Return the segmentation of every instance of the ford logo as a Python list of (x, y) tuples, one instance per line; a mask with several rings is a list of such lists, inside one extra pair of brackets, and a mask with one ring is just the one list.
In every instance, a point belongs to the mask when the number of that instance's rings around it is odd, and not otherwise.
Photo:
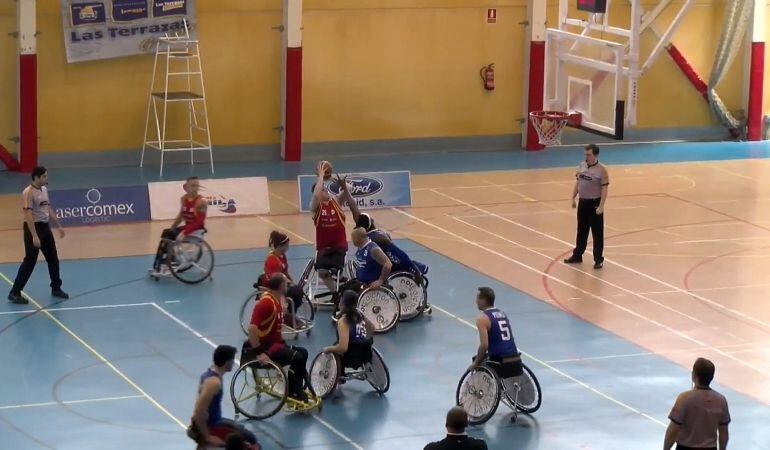
[[(380, 180), (372, 177), (362, 176), (349, 176), (347, 180), (350, 192), (353, 197), (365, 197), (373, 195), (379, 192), (383, 189), (383, 182)], [(341, 190), (339, 186), (335, 183), (332, 183), (329, 188), (331, 192), (336, 195), (340, 194)]]

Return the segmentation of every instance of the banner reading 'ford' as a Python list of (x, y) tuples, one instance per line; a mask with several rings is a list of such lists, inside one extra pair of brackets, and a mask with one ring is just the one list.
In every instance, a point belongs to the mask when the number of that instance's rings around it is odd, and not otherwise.
[(150, 219), (150, 206), (148, 188), (144, 186), (113, 187), (61, 190), (53, 190), (49, 192), (51, 204), (58, 218), (63, 226), (71, 226), (92, 225), (141, 221), (146, 221)]
[[(348, 174), (341, 174), (346, 177), (350, 192), (360, 209), (376, 209), (396, 207), (411, 207), (411, 179), (409, 171), (395, 171), (393, 172), (379, 172)], [(318, 177), (314, 175), (300, 175), (298, 181), (300, 212), (308, 212), (312, 195), (312, 187)], [(336, 184), (328, 180), (327, 187), (335, 196), (341, 191)]]

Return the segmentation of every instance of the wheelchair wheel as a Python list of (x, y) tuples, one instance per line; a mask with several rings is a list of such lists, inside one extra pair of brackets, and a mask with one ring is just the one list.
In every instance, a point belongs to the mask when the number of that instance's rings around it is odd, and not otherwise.
[(313, 391), (319, 398), (326, 398), (332, 395), (336, 389), (341, 375), (341, 362), (338, 356), (331, 353), (327, 354), (319, 353), (312, 361), (310, 369), (310, 383)]
[(201, 282), (210, 277), (214, 267), (214, 252), (206, 241), (193, 236), (189, 236), (180, 242), (174, 242), (170, 254), (172, 255), (169, 267), (172, 274), (175, 278), (184, 283), (191, 284), (196, 284)]
[[(284, 338), (291, 338), (297, 339), (301, 333), (305, 333), (309, 336), (313, 327), (313, 322), (315, 318), (316, 306), (307, 299), (303, 292), (303, 297), (302, 302), (296, 311), (284, 311), (284, 320), (282, 334)], [(289, 308), (293, 308), (293, 300), (287, 299), (289, 303)]]
[(230, 388), (231, 398), (237, 412), (251, 419), (261, 420), (272, 416), (280, 410), (286, 401), (288, 393), (288, 385), (286, 377), (282, 369), (273, 362), (262, 364), (257, 361), (252, 361), (240, 367), (233, 376)]
[(398, 272), (388, 277), (388, 285), (397, 297), (400, 304), (401, 315), (400, 316), (400, 321), (409, 321), (421, 315), (426, 293), (423, 287), (418, 284), (412, 274), (407, 272)]
[(371, 362), (364, 365), (366, 378), (370, 385), (380, 394), (384, 394), (389, 390), (390, 382), (390, 378), (389, 371), (380, 353), (372, 346), (372, 358)]
[(257, 290), (251, 293), (244, 302), (241, 308), (239, 316), (240, 320), (241, 327), (244, 333), (248, 337), (248, 328), (250, 324), (252, 315), (253, 309), (258, 299), (260, 298), (261, 292)]
[[(538, 381), (534, 374), (526, 365), (522, 365), (523, 369), (522, 375), (504, 380), (505, 386), (505, 394), (510, 405), (515, 405), (516, 409), (524, 413), (529, 414), (536, 412), (541, 405), (542, 399), (542, 392)], [(518, 388), (518, 396), (516, 399), (516, 391)]]
[(480, 366), (465, 372), (458, 385), (456, 395), (456, 402), (467, 411), (470, 424), (481, 424), (485, 422), (494, 415), (499, 405), (501, 397), (500, 386), (497, 376), (490, 368), (484, 366)]
[(367, 289), (362, 292), (358, 299), (357, 308), (363, 315), (375, 325), (375, 333), (383, 333), (388, 331), (395, 326), (399, 319), (400, 315), (400, 307), (399, 302), (395, 294), (388, 288), (381, 287), (376, 289)]

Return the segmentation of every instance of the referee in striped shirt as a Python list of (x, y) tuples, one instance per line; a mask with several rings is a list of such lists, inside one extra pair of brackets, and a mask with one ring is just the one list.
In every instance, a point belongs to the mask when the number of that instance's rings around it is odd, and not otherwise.
[(18, 304), (25, 304), (29, 302), (21, 294), (34, 269), (40, 251), (42, 251), (47, 263), (51, 282), (51, 296), (63, 299), (68, 299), (69, 295), (61, 289), (62, 281), (60, 277), (59, 261), (54, 237), (49, 222), (52, 221), (59, 231), (60, 237), (64, 238), (65, 234), (50, 204), (47, 187), (48, 181), (47, 169), (39, 166), (33, 169), (31, 176), (32, 182), (22, 193), (24, 217), (23, 231), (25, 250), (25, 256), (20, 266), (13, 286), (8, 296), (9, 301)]
[[(572, 208), (577, 208), (577, 222), (576, 245), (571, 256), (563, 261), (564, 263), (571, 264), (581, 263), (583, 254), (586, 250), (589, 232), (591, 232), (593, 239), (593, 247), (594, 269), (602, 269), (604, 260), (603, 254), (604, 244), (604, 207), (608, 195), (609, 177), (607, 170), (598, 160), (599, 147), (594, 144), (589, 144), (584, 149), (585, 159), (578, 168), (575, 175), (576, 179), (571, 198)], [(575, 197), (579, 197), (579, 202), (575, 201)]]

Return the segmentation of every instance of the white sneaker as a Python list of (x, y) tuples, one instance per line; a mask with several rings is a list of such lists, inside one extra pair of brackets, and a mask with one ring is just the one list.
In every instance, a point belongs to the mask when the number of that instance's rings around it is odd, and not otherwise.
[(148, 271), (150, 276), (158, 278), (165, 277), (169, 277), (171, 274), (170, 270), (167, 266), (163, 265), (165, 266), (161, 266), (160, 270), (150, 269)]

